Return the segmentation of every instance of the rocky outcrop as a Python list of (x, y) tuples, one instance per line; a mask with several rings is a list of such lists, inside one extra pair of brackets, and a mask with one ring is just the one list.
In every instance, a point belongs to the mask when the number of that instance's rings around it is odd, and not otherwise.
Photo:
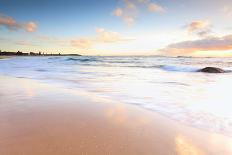
[(199, 72), (212, 73), (225, 73), (226, 71), (220, 68), (212, 67), (206, 67), (197, 71)]

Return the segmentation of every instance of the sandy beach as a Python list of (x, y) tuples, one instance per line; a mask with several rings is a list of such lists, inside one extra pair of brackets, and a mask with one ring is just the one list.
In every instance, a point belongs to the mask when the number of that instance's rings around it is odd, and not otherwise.
[(102, 0), (0, 0), (0, 155), (232, 155), (232, 62), (232, 0)]
[(223, 135), (212, 133), (186, 126), (177, 122), (171, 120), (156, 113), (133, 106), (104, 99), (98, 97), (88, 93), (47, 84), (42, 84), (33, 80), (14, 78), (2, 76), (0, 78), (0, 155), (7, 155), (77, 155), (142, 155), (217, 155), (221, 154), (226, 155), (232, 154), (232, 139)]

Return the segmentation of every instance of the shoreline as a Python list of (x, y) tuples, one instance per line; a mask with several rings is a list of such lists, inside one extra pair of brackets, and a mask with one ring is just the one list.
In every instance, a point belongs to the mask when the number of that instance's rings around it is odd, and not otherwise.
[(75, 154), (101, 154), (130, 155), (143, 154), (160, 155), (162, 154), (171, 155), (175, 154), (180, 155), (213, 155), (224, 154), (222, 155), (232, 154), (232, 138), (219, 134), (211, 133), (187, 126), (150, 111), (138, 107), (100, 98), (84, 92), (58, 87), (51, 84), (45, 84), (27, 79), (22, 79), (4, 76), (0, 76), (0, 154), (7, 155), (18, 155), (22, 154), (27, 155), (48, 155), (53, 154), (60, 155), (66, 154), (70, 155)]

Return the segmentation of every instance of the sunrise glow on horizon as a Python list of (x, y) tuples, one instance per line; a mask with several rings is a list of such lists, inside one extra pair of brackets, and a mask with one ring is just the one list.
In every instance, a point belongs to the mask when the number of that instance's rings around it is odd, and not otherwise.
[(107, 55), (111, 56), (124, 55), (153, 55), (176, 56), (198, 56), (196, 57), (206, 56), (223, 57), (232, 56), (232, 21), (230, 20), (232, 16), (232, 1), (228, 0), (215, 1), (207, 0), (203, 1), (199, 0), (191, 0), (187, 1), (181, 0), (105, 0), (98, 1), (92, 0), (80, 1), (82, 0), (52, 1), (40, 0), (42, 1), (28, 0), (17, 1), (13, 0), (8, 1), (0, 0), (0, 50), (5, 51), (23, 51), (27, 52), (31, 51), (36, 52), (40, 51), (50, 53), (75, 53), (85, 55)]

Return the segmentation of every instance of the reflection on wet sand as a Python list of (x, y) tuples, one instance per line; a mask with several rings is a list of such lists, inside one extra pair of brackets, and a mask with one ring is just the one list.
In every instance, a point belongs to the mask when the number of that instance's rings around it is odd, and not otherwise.
[(192, 143), (191, 144), (190, 140), (185, 137), (181, 135), (177, 135), (175, 139), (176, 147), (176, 148), (178, 155), (206, 155), (205, 153)]
[(33, 88), (35, 87), (31, 86), (34, 84), (32, 83), (27, 81), (23, 81), (22, 84), (24, 85), (22, 85), (25, 91), (26, 92), (24, 92), (27, 97), (30, 98), (35, 97), (36, 96), (36, 92)]
[[(126, 125), (141, 126), (145, 125), (151, 122), (151, 118), (145, 116), (139, 115), (133, 115), (128, 113), (129, 110), (127, 106), (122, 104), (116, 104), (118, 105), (114, 105), (108, 108), (106, 108), (105, 116), (109, 119), (109, 122), (114, 124), (117, 125)], [(134, 119), (133, 120), (133, 121), (130, 120)]]

